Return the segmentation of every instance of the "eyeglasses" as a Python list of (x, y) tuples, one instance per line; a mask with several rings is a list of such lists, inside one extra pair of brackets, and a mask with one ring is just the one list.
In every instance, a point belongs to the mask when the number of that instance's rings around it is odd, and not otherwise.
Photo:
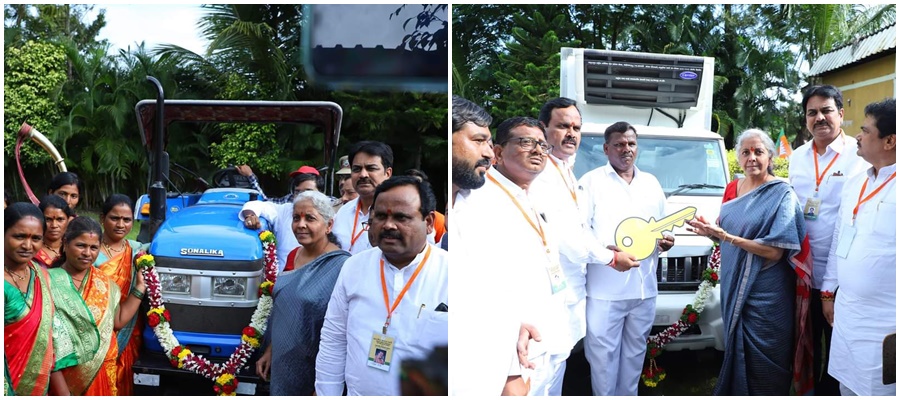
[(529, 152), (534, 150), (538, 145), (542, 149), (543, 153), (547, 153), (551, 150), (551, 145), (544, 141), (540, 141), (532, 138), (526, 137), (518, 137), (516, 138), (512, 138), (508, 140), (501, 144), (501, 145), (511, 141), (517, 141), (518, 145), (521, 149)]

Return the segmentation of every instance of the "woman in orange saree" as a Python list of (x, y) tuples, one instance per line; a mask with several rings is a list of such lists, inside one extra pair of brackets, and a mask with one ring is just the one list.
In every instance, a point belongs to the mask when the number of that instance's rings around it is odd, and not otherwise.
[(35, 205), (23, 202), (9, 205), (5, 210), (4, 241), (4, 268), (5, 272), (4, 293), (4, 348), (9, 374), (9, 384), (13, 392), (22, 395), (69, 395), (62, 373), (54, 367), (72, 364), (75, 359), (70, 342), (63, 348), (58, 348), (63, 342), (54, 340), (54, 308), (50, 293), (49, 278), (45, 270), (36, 265), (32, 260), (36, 251), (41, 248), (45, 224), (43, 215)]
[(76, 216), (63, 198), (53, 194), (48, 194), (42, 198), (38, 205), (45, 218), (47, 228), (44, 233), (43, 244), (42, 248), (37, 251), (34, 259), (46, 268), (50, 266), (59, 256), (61, 250), (62, 236), (69, 221)]
[[(117, 394), (116, 383), (118, 346), (113, 331), (122, 328), (137, 312), (145, 287), (142, 277), (138, 275), (135, 291), (128, 296), (126, 301), (120, 303), (121, 299), (119, 288), (111, 278), (93, 266), (100, 250), (101, 229), (98, 223), (87, 217), (77, 217), (71, 221), (63, 238), (63, 253), (48, 271), (53, 283), (53, 297), (61, 316), (68, 317), (67, 312), (83, 308), (90, 312), (93, 326), (99, 331), (99, 345), (96, 351), (88, 361), (62, 370), (70, 392), (75, 395), (90, 395), (113, 396)], [(76, 323), (88, 328), (83, 321)]]
[[(107, 198), (101, 210), (100, 219), (103, 229), (103, 237), (101, 241), (101, 250), (94, 265), (114, 280), (121, 293), (121, 301), (124, 302), (134, 288), (138, 271), (133, 264), (134, 257), (139, 251), (146, 250), (148, 246), (125, 238), (131, 232), (133, 225), (133, 214), (132, 201), (127, 195), (113, 194)], [(118, 349), (116, 386), (118, 396), (133, 396), (133, 380), (132, 365), (138, 357), (142, 342), (143, 318), (137, 313), (116, 335)]]

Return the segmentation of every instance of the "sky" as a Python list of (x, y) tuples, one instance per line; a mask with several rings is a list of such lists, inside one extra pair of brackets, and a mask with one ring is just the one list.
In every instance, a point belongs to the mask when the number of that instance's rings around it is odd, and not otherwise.
[(110, 53), (117, 54), (119, 49), (133, 48), (143, 41), (147, 49), (151, 49), (160, 44), (175, 44), (197, 53), (204, 53), (206, 42), (200, 38), (197, 23), (204, 12), (199, 5), (173, 4), (143, 4), (139, 5), (131, 4), (97, 4), (87, 20), (92, 20), (101, 8), (106, 10), (106, 25), (98, 34), (98, 39), (108, 39), (111, 45)]

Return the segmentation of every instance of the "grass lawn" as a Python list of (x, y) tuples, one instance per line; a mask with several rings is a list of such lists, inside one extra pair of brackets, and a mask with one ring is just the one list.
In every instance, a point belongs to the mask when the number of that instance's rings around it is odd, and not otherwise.
[[(125, 237), (131, 240), (135, 240), (140, 230), (141, 225), (141, 221), (135, 220), (131, 232)], [(87, 216), (99, 222), (99, 211), (95, 211), (79, 210), (79, 216)]]

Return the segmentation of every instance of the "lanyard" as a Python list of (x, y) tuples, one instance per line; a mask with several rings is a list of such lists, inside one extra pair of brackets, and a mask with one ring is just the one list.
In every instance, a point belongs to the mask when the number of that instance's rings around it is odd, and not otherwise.
[(383, 329), (383, 334), (387, 335), (387, 330), (390, 324), (391, 316), (410, 287), (426, 263), (430, 255), (432, 247), (426, 244), (428, 248), (422, 261), (421, 261), (412, 275), (398, 295), (393, 303), (393, 306), (388, 306), (390, 305), (384, 272), (384, 258), (380, 259), (380, 273), (385, 305), (387, 310), (387, 317)]
[[(819, 172), (819, 168), (817, 148), (814, 141), (812, 146), (814, 154), (813, 152), (815, 170), (816, 192), (818, 192), (820, 184), (824, 177), (827, 172), (834, 163), (840, 154), (836, 152), (834, 156), (826, 167), (824, 171), (823, 170), (820, 176)], [(843, 134), (842, 139), (843, 141)]]
[(864, 203), (871, 199), (876, 194), (885, 186), (892, 180), (896, 177), (896, 170), (891, 176), (887, 178), (884, 182), (863, 199), (863, 194), (867, 186), (868, 178), (866, 180), (863, 185), (859, 194), (858, 201), (856, 205), (853, 210), (852, 220), (854, 223), (860, 206)]
[(353, 228), (351, 235), (351, 245), (350, 247), (351, 249), (359, 238), (367, 229), (362, 229), (357, 235), (356, 230), (358, 225), (358, 221), (361, 208), (361, 201), (358, 201), (355, 213)]
[(491, 175), (486, 175), (490, 180), (504, 191), (514, 203), (531, 226), (540, 237), (545, 248), (548, 254), (550, 253), (542, 226), (541, 226), (539, 217), (536, 218), (538, 222), (537, 227), (514, 196), (510, 193), (508, 189), (501, 184)]
[(548, 157), (553, 164), (556, 168), (566, 185), (568, 191), (569, 191), (572, 198), (576, 205), (577, 206), (578, 205), (576, 191), (572, 188), (569, 185), (569, 183), (562, 171), (558, 165), (552, 157)]

